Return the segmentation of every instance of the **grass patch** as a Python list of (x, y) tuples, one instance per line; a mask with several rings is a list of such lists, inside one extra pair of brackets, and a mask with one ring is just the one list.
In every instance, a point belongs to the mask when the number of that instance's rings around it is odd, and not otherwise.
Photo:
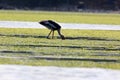
[(37, 22), (42, 20), (51, 19), (59, 22), (70, 23), (81, 23), (96, 24), (113, 24), (120, 25), (120, 14), (107, 14), (103, 13), (105, 14), (101, 13), (98, 14), (94, 13), (88, 13), (72, 12), (55, 12), (39, 11), (20, 11), (4, 10), (0, 10), (0, 20), (16, 21), (33, 21)]
[[(15, 57), (20, 57), (39, 56), (56, 56), (60, 57), (64, 56), (73, 57), (90, 58), (101, 59), (118, 59), (116, 60), (120, 61), (120, 35), (120, 31), (107, 31), (97, 30), (99, 31), (93, 30), (94, 31), (88, 30), (74, 30), (66, 29), (62, 30), (62, 33), (65, 34), (66, 38), (66, 40), (61, 40), (57, 35), (57, 33), (55, 33), (55, 39), (46, 39), (46, 35), (48, 34), (49, 30), (45, 29), (18, 29), (0, 28), (0, 56)], [(118, 62), (101, 62), (83, 61), (54, 61), (48, 60), (30, 59), (9, 59), (3, 58), (5, 59), (0, 58), (0, 63), (3, 64), (16, 64), (33, 65), (54, 66), (58, 66), (77, 67), (100, 67), (105, 68), (120, 69), (120, 63)]]

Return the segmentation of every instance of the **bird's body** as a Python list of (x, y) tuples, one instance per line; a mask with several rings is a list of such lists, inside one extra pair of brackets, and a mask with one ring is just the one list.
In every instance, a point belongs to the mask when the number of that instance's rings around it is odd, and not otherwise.
[(45, 27), (51, 30), (57, 30), (61, 28), (62, 27), (55, 22), (51, 20), (45, 20), (47, 21), (42, 21), (39, 23), (45, 26)]
[(45, 21), (40, 21), (39, 23), (47, 28), (51, 30), (47, 37), (48, 39), (51, 33), (52, 32), (53, 32), (52, 37), (53, 39), (54, 35), (54, 31), (57, 30), (58, 32), (58, 33), (62, 39), (65, 39), (65, 37), (61, 34), (60, 29), (61, 31), (61, 26), (55, 22), (51, 20), (43, 20)]

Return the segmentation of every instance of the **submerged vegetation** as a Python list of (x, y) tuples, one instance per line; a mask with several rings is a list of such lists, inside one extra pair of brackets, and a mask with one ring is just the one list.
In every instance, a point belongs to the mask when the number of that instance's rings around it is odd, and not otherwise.
[[(54, 39), (46, 39), (46, 35), (50, 32), (46, 29), (27, 29), (23, 28), (19, 29), (5, 28), (0, 28), (0, 64), (19, 64), (26, 65), (47, 66), (54, 66), (75, 67), (99, 67), (103, 68), (120, 69), (120, 31), (114, 31), (94, 30), (81, 30), (73, 29), (75, 30), (66, 29), (62, 30), (62, 33), (65, 34), (66, 40), (62, 40), (56, 35)], [(120, 25), (120, 14), (110, 14), (98, 13), (100, 14), (93, 13), (89, 13), (69, 12), (55, 12), (35, 11), (18, 11), (0, 10), (0, 20), (15, 21), (32, 21), (37, 22), (41, 20), (50, 19), (60, 22), (69, 23), (78, 23), (99, 24), (111, 24)], [(46, 58), (42, 59), (38, 56), (49, 56), (56, 57), (59, 59), (58, 60), (54, 60), (48, 59)], [(61, 57), (74, 58), (80, 60), (59, 60)], [(29, 58), (29, 57), (33, 57), (34, 58)]]
[(37, 22), (41, 20), (51, 19), (59, 22), (70, 23), (81, 23), (96, 24), (111, 24), (120, 25), (120, 14), (116, 14), (100, 13), (88, 13), (72, 12), (55, 12), (39, 11), (19, 11), (15, 10), (17, 11), (5, 10), (0, 10), (0, 20), (16, 21), (33, 21)]
[[(17, 64), (32, 65), (53, 66), (57, 66), (82, 67), (100, 67), (105, 68), (120, 69), (120, 35), (120, 31), (112, 31), (88, 30), (74, 30), (66, 29), (62, 30), (62, 33), (65, 34), (66, 38), (66, 40), (62, 40), (57, 36), (57, 32), (55, 38), (56, 39), (46, 39), (46, 33), (47, 35), (49, 31), (46, 29), (14, 29), (4, 28), (0, 28), (0, 57), (1, 55), (0, 62), (2, 64)], [(60, 57), (65, 57), (63, 56), (78, 58), (87, 58), (89, 59), (87, 61), (83, 61), (77, 60), (78, 61), (70, 60), (56, 60), (42, 59), (42, 60), (38, 58), (27, 58), (31, 56), (54, 56), (59, 58)], [(116, 60), (116, 62), (102, 62), (100, 61), (96, 62), (89, 60), (90, 59), (98, 59), (105, 60), (103, 59), (112, 60)], [(24, 57), (24, 59), (20, 58), (15, 58), (18, 57)], [(11, 57), (13, 58), (8, 58)]]

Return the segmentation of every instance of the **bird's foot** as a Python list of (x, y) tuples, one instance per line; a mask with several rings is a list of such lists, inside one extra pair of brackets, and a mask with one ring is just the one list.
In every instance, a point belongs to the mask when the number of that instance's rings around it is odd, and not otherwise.
[(49, 39), (51, 38), (47, 37), (45, 38)]

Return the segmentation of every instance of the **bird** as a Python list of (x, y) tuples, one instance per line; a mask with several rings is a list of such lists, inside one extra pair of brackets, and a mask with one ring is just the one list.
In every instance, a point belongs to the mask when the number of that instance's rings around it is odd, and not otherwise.
[(54, 31), (57, 31), (62, 40), (65, 40), (65, 38), (63, 34), (61, 34), (61, 26), (56, 22), (52, 20), (43, 20), (38, 23), (44, 26), (50, 30), (51, 30), (47, 37), (49, 39), (50, 34), (52, 33), (52, 40), (54, 37)]

